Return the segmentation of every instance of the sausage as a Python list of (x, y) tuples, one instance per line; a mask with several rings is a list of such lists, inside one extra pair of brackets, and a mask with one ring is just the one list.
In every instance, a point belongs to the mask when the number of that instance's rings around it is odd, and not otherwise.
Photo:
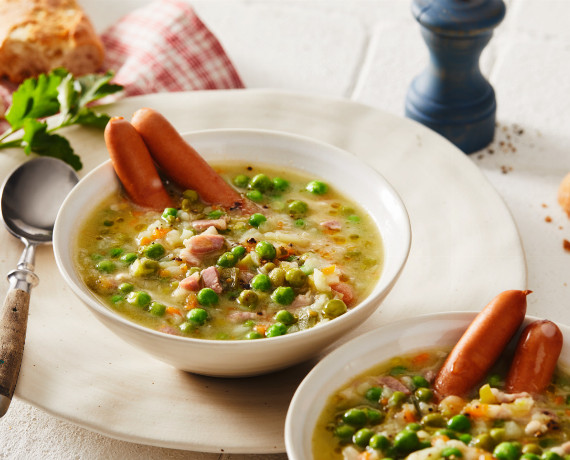
[(121, 117), (113, 117), (106, 126), (104, 134), (105, 141), (115, 171), (127, 194), (134, 203), (141, 206), (159, 210), (173, 206), (172, 200), (166, 191), (148, 150), (141, 137), (130, 123)]
[(150, 108), (143, 108), (136, 111), (133, 116), (131, 122), (143, 139), (149, 150), (154, 160), (169, 178), (182, 187), (195, 190), (206, 203), (213, 204), (218, 204), (228, 209), (242, 208), (248, 210), (253, 210), (254, 206), (227, 183), (200, 155), (195, 149), (186, 142), (170, 122), (161, 114)]
[(522, 392), (535, 393), (542, 393), (550, 383), (563, 345), (563, 335), (556, 324), (547, 320), (533, 321), (523, 331), (518, 342), (513, 359), (506, 379), (505, 390), (509, 393), (518, 393)]
[(482, 380), (522, 323), (526, 312), (526, 297), (531, 291), (509, 290), (501, 293), (492, 300), (474, 319), (446, 359), (434, 382), (434, 388), (438, 396), (442, 398), (450, 395), (463, 396)]

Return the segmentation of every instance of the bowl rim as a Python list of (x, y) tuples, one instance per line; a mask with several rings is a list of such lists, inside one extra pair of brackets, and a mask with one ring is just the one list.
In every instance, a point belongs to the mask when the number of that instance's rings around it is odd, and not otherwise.
[[(306, 405), (307, 399), (314, 395), (319, 380), (327, 379), (336, 379), (351, 359), (347, 357), (352, 351), (370, 352), (382, 345), (383, 331), (391, 331), (414, 327), (426, 322), (448, 320), (465, 322), (466, 328), (481, 311), (473, 311), (458, 310), (447, 312), (443, 311), (419, 315), (411, 318), (403, 318), (389, 322), (362, 335), (346, 342), (330, 352), (315, 365), (303, 379), (295, 391), (288, 408), (285, 421), (284, 437), (286, 452), (291, 460), (303, 460), (303, 444), (299, 445), (295, 444), (293, 440), (294, 434), (299, 431), (295, 429), (304, 423), (298, 424), (299, 413), (306, 413), (308, 409)], [(353, 370), (351, 375), (338, 382), (337, 389), (346, 384), (353, 378), (396, 356), (397, 354), (381, 358), (371, 363), (364, 369)], [(517, 338), (523, 328), (530, 322), (545, 319), (532, 315), (525, 315), (524, 321), (512, 338)], [(570, 336), (570, 326), (554, 321), (564, 336)], [(414, 350), (429, 349), (429, 345), (413, 348)], [(411, 353), (412, 351), (404, 350), (399, 353)], [(569, 363), (564, 362), (565, 369)], [(570, 341), (566, 347), (570, 348)], [(333, 394), (328, 394), (327, 399)], [(321, 412), (324, 406), (319, 408)], [(311, 431), (316, 427), (312, 426)]]
[[(410, 253), (412, 238), (412, 227), (407, 209), (397, 190), (387, 181), (382, 174), (366, 162), (345, 150), (328, 143), (305, 136), (276, 130), (244, 128), (214, 128), (179, 133), (186, 140), (195, 137), (215, 135), (257, 135), (288, 140), (298, 143), (311, 144), (319, 148), (333, 151), (338, 155), (357, 163), (377, 179), (390, 194), (397, 205), (404, 224), (400, 230), (403, 240), (402, 250), (393, 265), (398, 267), (389, 280), (380, 274), (379, 281), (385, 285), (377, 292), (372, 291), (365, 299), (346, 313), (341, 318), (350, 318), (356, 314), (360, 308), (374, 301), (384, 293), (389, 293), (403, 271)], [(90, 308), (114, 322), (138, 331), (157, 340), (169, 342), (191, 343), (197, 346), (224, 348), (228, 346), (255, 347), (257, 343), (267, 343), (267, 341), (234, 339), (226, 340), (203, 339), (167, 334), (145, 327), (129, 320), (114, 312), (86, 292), (87, 288), (82, 288), (76, 284), (70, 274), (74, 267), (67, 267), (61, 256), (59, 235), (63, 217), (67, 213), (69, 203), (73, 201), (82, 184), (94, 176), (109, 168), (113, 171), (111, 160), (108, 158), (85, 175), (63, 201), (54, 226), (53, 249), (57, 266), (61, 274), (76, 296)], [(309, 334), (314, 336), (327, 333), (341, 326), (345, 321), (330, 321), (305, 330), (271, 338), (271, 344), (285, 345), (290, 341), (296, 341)], [(270, 161), (264, 163), (271, 165)]]

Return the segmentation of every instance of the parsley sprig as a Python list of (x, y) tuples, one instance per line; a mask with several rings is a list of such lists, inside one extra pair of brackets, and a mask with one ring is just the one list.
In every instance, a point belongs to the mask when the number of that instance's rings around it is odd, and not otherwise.
[[(59, 158), (69, 164), (76, 170), (82, 169), (82, 162), (66, 138), (53, 132), (74, 124), (104, 129), (110, 117), (108, 115), (96, 112), (89, 106), (92, 102), (122, 90), (123, 86), (110, 83), (112, 72), (100, 75), (94, 74), (75, 77), (66, 70), (61, 68), (24, 81), (13, 94), (12, 102), (5, 115), (11, 128), (0, 136), (0, 148), (22, 147), (28, 156), (31, 152), (41, 155)], [(21, 136), (15, 139), (10, 138), (21, 132)], [(47, 120), (51, 116), (49, 126)]]

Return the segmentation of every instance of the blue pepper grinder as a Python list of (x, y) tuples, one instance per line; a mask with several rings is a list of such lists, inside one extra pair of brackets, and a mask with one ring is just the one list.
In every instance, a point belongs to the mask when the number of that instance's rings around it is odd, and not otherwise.
[(421, 33), (430, 51), (430, 62), (426, 69), (414, 79), (408, 90), (405, 108), (406, 116), (427, 126), (444, 136), (466, 153), (472, 153), (485, 147), (492, 141), (495, 129), (496, 100), (493, 88), (480, 72), (479, 59), (481, 53), (492, 37), (493, 29), (501, 22), (505, 15), (505, 6), (502, 0), (412, 0), (412, 14), (421, 26)]

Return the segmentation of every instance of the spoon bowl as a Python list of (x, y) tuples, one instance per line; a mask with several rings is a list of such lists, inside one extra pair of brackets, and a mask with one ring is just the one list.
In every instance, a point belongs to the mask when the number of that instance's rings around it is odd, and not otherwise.
[(1, 191), (0, 207), (2, 218), (9, 232), (23, 242), (25, 247), (16, 269), (7, 274), (10, 285), (1, 311), (0, 326), (0, 417), (6, 413), (13, 395), (19, 372), (22, 358), (26, 332), (31, 288), (40, 281), (34, 272), (35, 250), (36, 245), (51, 243), (54, 224), (61, 204), (69, 192), (78, 181), (75, 171), (63, 161), (48, 157), (40, 157), (29, 161), (18, 167), (6, 180)]

